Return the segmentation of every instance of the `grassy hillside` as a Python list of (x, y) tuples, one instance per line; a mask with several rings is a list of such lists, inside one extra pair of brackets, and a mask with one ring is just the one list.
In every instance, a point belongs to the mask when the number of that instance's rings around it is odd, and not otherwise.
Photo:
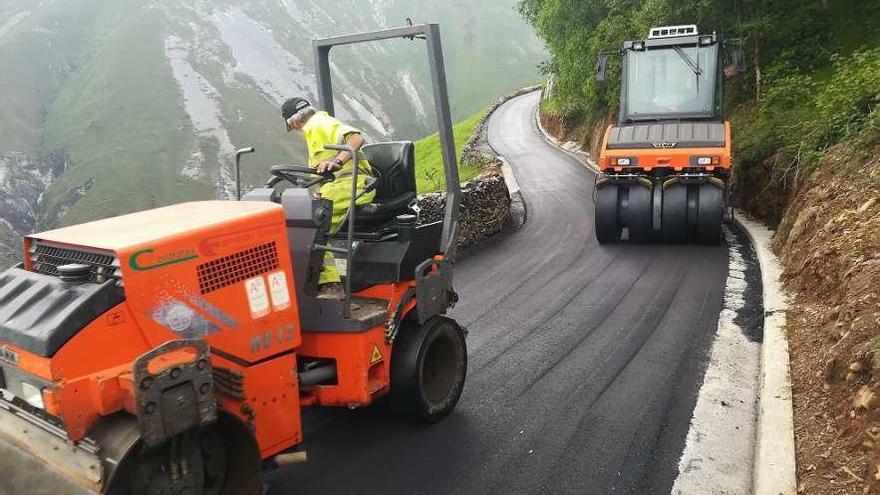
[(46, 216), (58, 219), (67, 191), (93, 184), (65, 219), (65, 223), (75, 223), (111, 214), (120, 214), (179, 201), (188, 198), (208, 198), (213, 196), (212, 187), (184, 178), (179, 174), (180, 160), (188, 153), (186, 137), (192, 130), (184, 112), (177, 106), (179, 97), (162, 49), (162, 25), (159, 11), (145, 10), (137, 16), (127, 16), (136, 0), (126, 0), (102, 11), (95, 21), (94, 34), (88, 42), (88, 55), (83, 64), (66, 82), (61, 92), (48, 109), (41, 148), (44, 153), (64, 149), (76, 165), (51, 186), (47, 193)]
[[(444, 189), (445, 185), (444, 172), (440, 147), (439, 133), (435, 133), (415, 142), (415, 153), (417, 188), (420, 193), (432, 192)], [(464, 182), (473, 178), (479, 173), (479, 168), (462, 164), (460, 159), (463, 147), (473, 132), (474, 128), (485, 115), (486, 111), (482, 111), (461, 122), (454, 124), (453, 129), (460, 179)]]

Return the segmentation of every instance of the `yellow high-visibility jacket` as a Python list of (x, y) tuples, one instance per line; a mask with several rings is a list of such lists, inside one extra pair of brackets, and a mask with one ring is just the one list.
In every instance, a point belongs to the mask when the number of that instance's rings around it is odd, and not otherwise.
[[(360, 131), (341, 122), (323, 110), (313, 115), (303, 127), (303, 132), (308, 148), (310, 166), (315, 167), (322, 162), (333, 160), (340, 152), (324, 148), (328, 144), (344, 144), (347, 136)], [(351, 197), (352, 176), (354, 167), (352, 158), (339, 171), (335, 172), (336, 180), (322, 185), (319, 191), (322, 197), (333, 201), (333, 212), (331, 222), (331, 232), (336, 232), (347, 213)], [(320, 284), (340, 281), (331, 253), (325, 255), (325, 265), (319, 280)], [(363, 191), (366, 179), (371, 176), (371, 166), (359, 151), (358, 191)], [(376, 192), (372, 191), (361, 196), (356, 203), (360, 205), (369, 204), (375, 197)]]

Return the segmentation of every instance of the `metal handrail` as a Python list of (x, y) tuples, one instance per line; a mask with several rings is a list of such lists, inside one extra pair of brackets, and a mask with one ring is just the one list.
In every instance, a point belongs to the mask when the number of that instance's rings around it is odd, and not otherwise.
[(357, 182), (360, 164), (357, 150), (347, 144), (341, 145), (328, 144), (323, 147), (328, 150), (341, 151), (345, 151), (350, 154), (353, 166), (350, 201), (347, 216), (347, 224), (348, 230), (347, 235), (346, 258), (345, 302), (343, 309), (343, 317), (347, 319), (351, 318), (351, 275), (353, 271), (352, 267), (354, 250), (355, 250), (354, 237), (356, 206), (356, 200), (361, 196), (357, 194)]

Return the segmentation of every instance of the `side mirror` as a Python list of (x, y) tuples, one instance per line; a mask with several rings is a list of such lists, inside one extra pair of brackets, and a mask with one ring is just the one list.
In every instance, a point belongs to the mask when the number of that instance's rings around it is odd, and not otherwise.
[(600, 84), (604, 84), (606, 82), (608, 63), (608, 55), (604, 54), (600, 54), (598, 57), (595, 76), (596, 81)]
[(746, 65), (743, 45), (744, 45), (742, 38), (734, 38), (726, 41), (724, 46), (726, 47), (727, 59), (730, 65), (724, 70), (728, 77), (732, 77), (738, 74), (744, 73), (747, 69)]
[(732, 59), (733, 65), (737, 73), (744, 73), (746, 70), (746, 66), (745, 57), (743, 49), (742, 44), (740, 44), (734, 48), (731, 55)]

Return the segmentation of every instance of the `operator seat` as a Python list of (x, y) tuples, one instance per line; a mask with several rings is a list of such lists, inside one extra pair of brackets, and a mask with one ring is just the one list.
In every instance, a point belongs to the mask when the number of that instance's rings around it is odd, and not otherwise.
[(366, 225), (376, 225), (385, 223), (394, 219), (397, 215), (410, 213), (409, 206), (417, 196), (415, 173), (414, 146), (411, 141), (397, 141), (364, 145), (361, 150), (371, 165), (377, 181), (376, 194), (372, 203), (356, 207), (355, 224)]

